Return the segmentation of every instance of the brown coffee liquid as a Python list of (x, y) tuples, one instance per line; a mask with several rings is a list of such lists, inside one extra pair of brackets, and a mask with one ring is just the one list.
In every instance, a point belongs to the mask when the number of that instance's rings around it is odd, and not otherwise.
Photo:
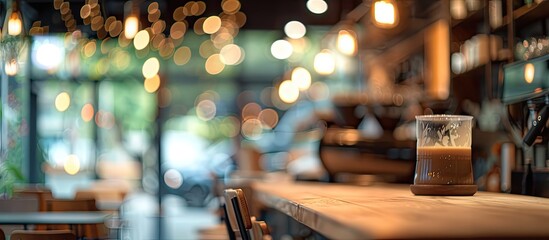
[(416, 172), (414, 180), (414, 184), (427, 185), (469, 185), (474, 184), (473, 179), (471, 157), (471, 147), (417, 147), (417, 155)]

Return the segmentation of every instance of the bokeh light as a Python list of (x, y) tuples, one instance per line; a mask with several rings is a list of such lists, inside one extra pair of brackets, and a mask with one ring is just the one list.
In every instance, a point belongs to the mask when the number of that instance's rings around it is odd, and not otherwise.
[(263, 129), (262, 124), (260, 120), (256, 118), (252, 118), (252, 119), (245, 120), (242, 124), (241, 129), (241, 133), (244, 138), (252, 140), (256, 140), (260, 139), (263, 132)]
[(173, 189), (178, 189), (183, 183), (183, 176), (180, 172), (175, 169), (168, 169), (164, 174), (164, 181), (168, 187), (172, 188)]
[(331, 51), (327, 49), (322, 49), (314, 58), (314, 68), (316, 72), (323, 75), (327, 75), (332, 74), (335, 70), (335, 64), (336, 64), (334, 55)]
[(302, 38), (306, 33), (306, 28), (304, 24), (298, 21), (290, 21), (285, 25), (284, 30), (286, 34), (289, 38), (296, 39)]
[(93, 120), (94, 115), (95, 111), (93, 105), (89, 103), (88, 103), (84, 105), (81, 110), (81, 117), (83, 121), (88, 122), (92, 120)]
[(228, 65), (236, 65), (242, 62), (243, 56), (243, 52), (241, 48), (238, 45), (234, 44), (228, 44), (221, 49), (220, 52), (222, 62)]
[(224, 67), (225, 69), (225, 65), (221, 60), (221, 58), (219, 54), (213, 54), (206, 60), (205, 67), (206, 70), (209, 74), (214, 75), (218, 74), (223, 71)]
[(151, 78), (158, 74), (160, 67), (160, 63), (158, 59), (154, 57), (147, 59), (143, 65), (142, 69), (142, 73), (145, 78)]
[(217, 108), (215, 103), (212, 100), (208, 99), (204, 99), (199, 102), (196, 107), (196, 113), (198, 118), (205, 121), (208, 121), (214, 118), (216, 115)]
[(357, 41), (356, 34), (354, 31), (350, 30), (341, 30), (338, 32), (337, 43), (337, 48), (339, 52), (348, 56), (352, 56), (356, 54), (357, 46)]
[(144, 89), (149, 93), (153, 93), (157, 91), (160, 87), (161, 83), (161, 79), (160, 79), (159, 75), (154, 75), (154, 76), (150, 78), (146, 78), (144, 82)]
[(280, 99), (286, 103), (292, 103), (294, 102), (298, 99), (299, 95), (299, 89), (296, 85), (295, 83), (290, 80), (284, 80), (280, 85), (278, 91)]
[(291, 75), (291, 79), (298, 88), (300, 90), (306, 90), (310, 87), (311, 83), (311, 76), (310, 72), (306, 69), (302, 67), (297, 67), (295, 68), (294, 68)]
[(284, 40), (276, 40), (271, 46), (271, 52), (272, 56), (276, 58), (281, 60), (289, 58), (292, 55), (293, 51), (293, 47), (288, 41)]
[(217, 32), (220, 29), (221, 25), (221, 19), (217, 16), (211, 16), (206, 19), (205, 20), (203, 24), (203, 31), (208, 34), (212, 34)]
[(64, 164), (64, 168), (65, 172), (71, 175), (73, 175), (77, 174), (80, 170), (80, 162), (79, 158), (75, 155), (69, 155), (65, 161)]
[(145, 30), (141, 30), (135, 35), (133, 43), (134, 43), (134, 47), (138, 50), (141, 50), (145, 48), (149, 44), (150, 38), (149, 32)]
[(306, 4), (308, 10), (315, 14), (321, 14), (327, 11), (328, 7), (327, 3), (323, 0), (308, 0)]
[(66, 92), (62, 92), (58, 94), (55, 99), (55, 107), (57, 111), (62, 112), (66, 111), (69, 108), (71, 101), (70, 95)]
[(139, 29), (139, 19), (136, 17), (138, 16), (131, 15), (127, 17), (124, 23), (124, 37), (128, 39), (133, 39), (137, 33)]
[(191, 52), (190, 48), (186, 46), (182, 46), (176, 50), (173, 57), (174, 61), (175, 64), (180, 66), (185, 64), (188, 63), (191, 57)]
[(249, 102), (251, 103), (247, 103), (242, 109), (241, 114), (241, 118), (244, 120), (252, 119), (253, 118), (257, 118), (262, 109), (260, 105), (254, 102)]
[(279, 117), (277, 112), (273, 109), (268, 108), (261, 111), (258, 115), (258, 119), (263, 123), (264, 127), (266, 127), (272, 129), (276, 126), (279, 120)]

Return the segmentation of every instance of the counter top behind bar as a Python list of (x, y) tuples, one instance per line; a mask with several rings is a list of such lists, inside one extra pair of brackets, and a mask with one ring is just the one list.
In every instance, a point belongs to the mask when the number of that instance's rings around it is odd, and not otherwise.
[(542, 239), (549, 239), (549, 199), (536, 197), (500, 193), (478, 192), (473, 196), (466, 197), (450, 196), (416, 196), (411, 193), (408, 185), (377, 184), (369, 186), (357, 186), (326, 183), (312, 183), (308, 182), (282, 183), (254, 182), (252, 186), (255, 200), (267, 206), (278, 210), (331, 239), (475, 239), (523, 239), (527, 238)]

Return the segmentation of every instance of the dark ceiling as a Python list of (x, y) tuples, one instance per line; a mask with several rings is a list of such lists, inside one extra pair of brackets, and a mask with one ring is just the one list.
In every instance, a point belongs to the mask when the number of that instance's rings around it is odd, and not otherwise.
[[(241, 4), (241, 11), (246, 14), (247, 20), (242, 29), (254, 29), (277, 30), (283, 29), (285, 23), (292, 20), (298, 20), (308, 25), (332, 25), (341, 20), (343, 16), (360, 4), (363, 0), (327, 0), (328, 6), (328, 11), (322, 14), (318, 15), (312, 13), (307, 10), (306, 5), (307, 0), (281, 0), (273, 1), (251, 0), (240, 0)], [(28, 28), (34, 21), (41, 21), (42, 26), (49, 26), (49, 33), (56, 32), (66, 32), (67, 30), (62, 19), (59, 10), (55, 10), (53, 0), (20, 0), (21, 9), (24, 15), (25, 24)], [(124, 16), (124, 4), (127, 0), (98, 0), (102, 8), (102, 13), (104, 17), (114, 16), (121, 21)], [(173, 21), (172, 15), (174, 10), (178, 7), (185, 5), (189, 1), (175, 0), (158, 0), (161, 17), (170, 26)], [(94, 34), (88, 25), (83, 24), (83, 20), (79, 16), (80, 10), (86, 1), (82, 0), (64, 1), (69, 2), (71, 10), (77, 23), (77, 28), (89, 34)], [(206, 10), (202, 16), (206, 16), (217, 15), (222, 12), (221, 7), (221, 0), (206, 0)], [(146, 21), (146, 7), (154, 1), (148, 1), (141, 1), (140, 8), (144, 27), (151, 24)], [(191, 23), (201, 16), (187, 18)], [(5, 1), (2, 1), (2, 12), (5, 12)]]

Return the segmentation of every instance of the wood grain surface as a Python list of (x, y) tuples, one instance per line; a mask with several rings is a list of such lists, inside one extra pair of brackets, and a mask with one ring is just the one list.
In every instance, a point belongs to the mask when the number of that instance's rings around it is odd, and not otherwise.
[(549, 199), (544, 198), (498, 193), (478, 192), (473, 196), (416, 196), (410, 192), (409, 185), (378, 184), (367, 186), (357, 186), (326, 183), (305, 183), (255, 182), (252, 186), (255, 200), (266, 206), (279, 210), (327, 237), (331, 239), (524, 239), (528, 238), (539, 239), (549, 239)]

